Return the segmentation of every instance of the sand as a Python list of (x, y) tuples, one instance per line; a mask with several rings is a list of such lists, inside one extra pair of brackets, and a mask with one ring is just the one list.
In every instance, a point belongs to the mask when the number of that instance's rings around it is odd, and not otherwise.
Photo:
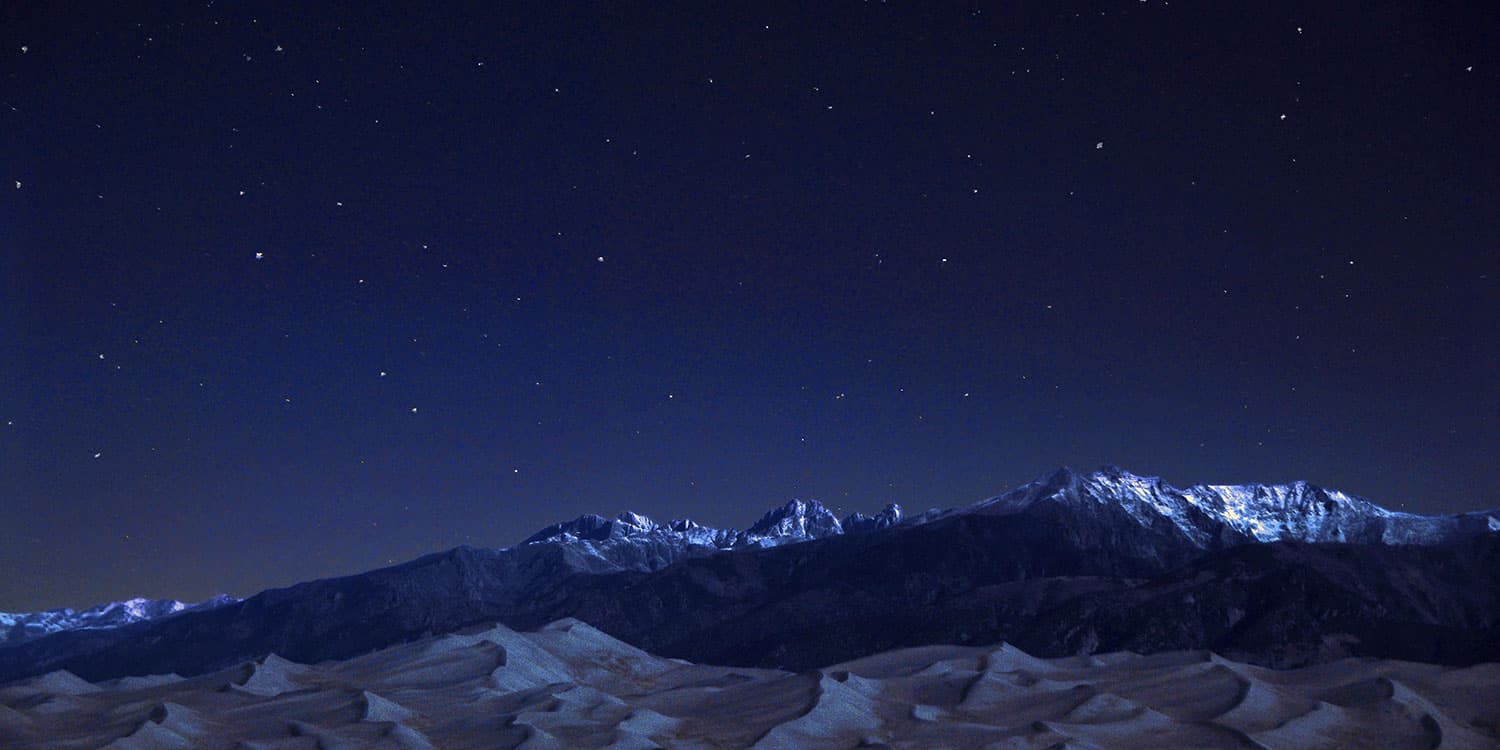
[(937, 646), (900, 650), (804, 673), (697, 665), (644, 653), (576, 620), (564, 620), (527, 634), (495, 626), (395, 646), (342, 662), (302, 665), (273, 656), (208, 675), (139, 677), (92, 684), (63, 671), (0, 686), (0, 748), (145, 750), (159, 748), (291, 749), (700, 748), (916, 748), (1407, 747), (1500, 748), (1500, 664), (1453, 668), (1406, 662), (1350, 659), (1298, 670), (1278, 671), (1240, 664), (1206, 652), (1037, 659), (1009, 645), (990, 647)]

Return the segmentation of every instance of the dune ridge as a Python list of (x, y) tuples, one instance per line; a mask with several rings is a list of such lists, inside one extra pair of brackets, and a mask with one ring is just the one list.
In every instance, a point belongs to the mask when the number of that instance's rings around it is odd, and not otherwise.
[(1208, 652), (1122, 653), (1055, 659), (1038, 659), (1007, 643), (989, 647), (931, 646), (887, 652), (822, 669), (795, 672), (700, 665), (654, 656), (570, 618), (524, 634), (498, 625), (413, 641), (346, 660), (307, 665), (272, 656), (199, 677), (156, 676), (92, 684), (63, 671), (0, 686), (0, 746), (22, 750), (201, 748), (215, 750), (306, 747), (381, 748), (408, 750), (486, 748), (786, 748), (809, 747), (967, 748), (1114, 747), (1500, 747), (1499, 664), (1459, 668), (1375, 659), (1349, 659), (1285, 672), (1242, 664)]

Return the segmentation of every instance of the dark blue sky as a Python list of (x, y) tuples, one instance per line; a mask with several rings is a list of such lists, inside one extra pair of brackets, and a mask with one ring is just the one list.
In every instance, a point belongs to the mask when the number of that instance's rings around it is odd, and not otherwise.
[(505, 546), (560, 518), (625, 509), (739, 527), (790, 497), (816, 498), (845, 510), (959, 505), (1001, 492), (1059, 465), (1115, 464), (1177, 483), (1312, 480), (1407, 510), (1444, 513), (1500, 504), (1497, 275), (1500, 252), (1500, 12), (1486, 3), (1374, 3), (1356, 13), (1315, 4), (1259, 3), (1242, 8), (1132, 1), (1100, 3), (538, 4), (469, 12), (381, 2), (294, 7), (221, 2), (140, 10), (11, 3), (0, 26), (0, 474), (0, 611), (83, 605), (137, 594), (193, 599), (366, 569), (459, 544)]

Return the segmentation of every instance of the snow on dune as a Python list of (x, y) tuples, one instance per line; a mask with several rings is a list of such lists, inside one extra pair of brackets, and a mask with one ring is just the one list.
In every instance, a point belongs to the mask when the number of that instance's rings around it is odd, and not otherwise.
[(560, 748), (1051, 747), (1146, 748), (1169, 747), (1499, 747), (1500, 664), (1458, 668), (1356, 658), (1298, 670), (1278, 671), (1243, 665), (1206, 652), (1038, 659), (1006, 644), (989, 647), (932, 646), (891, 652), (801, 673), (697, 665), (647, 654), (576, 620), (564, 620), (526, 634), (496, 625), (407, 643), (340, 662), (304, 665), (274, 655), (191, 680), (170, 676), (92, 684), (64, 671), (0, 686), (0, 747), (18, 750), (107, 747), (121, 750), (167, 748)]

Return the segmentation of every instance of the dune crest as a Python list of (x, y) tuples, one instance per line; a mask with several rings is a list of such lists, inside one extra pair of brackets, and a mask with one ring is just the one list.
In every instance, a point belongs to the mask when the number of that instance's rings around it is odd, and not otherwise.
[(0, 746), (22, 750), (64, 747), (104, 747), (113, 750), (331, 747), (424, 750), (436, 748), (875, 747), (1094, 747), (1098, 748), (1350, 746), (1500, 748), (1500, 709), (1489, 698), (1500, 693), (1500, 665), (1451, 668), (1415, 663), (1356, 658), (1286, 672), (1254, 667), (1202, 651), (1038, 659), (1008, 644), (987, 647), (931, 646), (882, 653), (823, 669), (799, 672), (707, 666), (653, 656), (571, 618), (523, 634), (497, 625), (428, 638), (347, 659), (305, 666), (274, 655), (199, 678), (132, 678), (92, 684), (64, 671), (0, 686)]

